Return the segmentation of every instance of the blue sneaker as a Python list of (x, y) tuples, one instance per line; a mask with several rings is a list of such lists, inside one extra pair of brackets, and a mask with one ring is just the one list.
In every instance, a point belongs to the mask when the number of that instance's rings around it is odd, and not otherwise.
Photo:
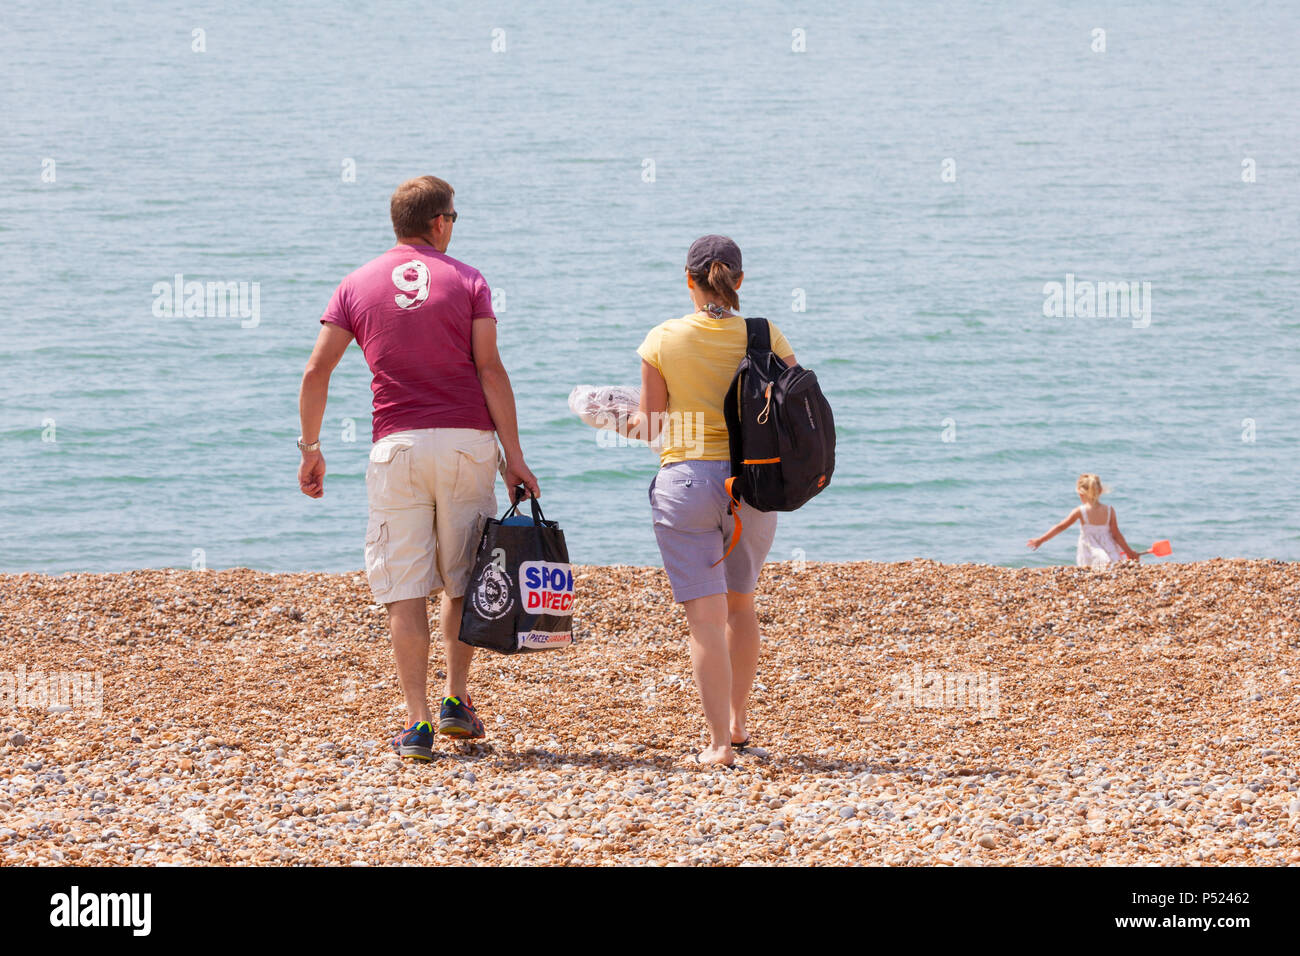
[(439, 733), (453, 737), (474, 739), (486, 737), (484, 724), (475, 712), (471, 699), (467, 694), (463, 699), (452, 696), (443, 698), (440, 714)]
[(432, 725), (426, 721), (421, 721), (414, 724), (392, 739), (391, 744), (394, 751), (402, 758), (428, 762), (432, 760), (432, 750), (433, 734)]

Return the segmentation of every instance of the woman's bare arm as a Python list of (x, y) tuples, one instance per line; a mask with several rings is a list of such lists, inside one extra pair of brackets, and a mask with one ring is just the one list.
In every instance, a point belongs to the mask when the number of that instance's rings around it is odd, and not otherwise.
[[(617, 422), (617, 432), (627, 438), (652, 442), (659, 436), (668, 399), (666, 382), (661, 372), (643, 358), (641, 365), (641, 375), (642, 381), (638, 411)], [(796, 356), (792, 353), (781, 359), (789, 368), (797, 364)]]
[(643, 358), (641, 365), (641, 386), (638, 410), (617, 423), (618, 432), (626, 438), (648, 442), (652, 442), (658, 437), (667, 403), (667, 385), (661, 372)]

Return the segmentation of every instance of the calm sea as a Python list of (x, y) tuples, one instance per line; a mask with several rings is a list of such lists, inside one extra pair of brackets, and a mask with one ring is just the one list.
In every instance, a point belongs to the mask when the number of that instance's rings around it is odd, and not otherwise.
[[(392, 244), (386, 202), (397, 181), (430, 171), (454, 183), (461, 215), (449, 253), (479, 268), (497, 291), (502, 352), (516, 387), (525, 451), (577, 562), (657, 563), (645, 492), (657, 462), (644, 447), (605, 448), (565, 407), (574, 384), (637, 382), (636, 346), (650, 326), (690, 310), (680, 270), (689, 241), (708, 231), (735, 236), (745, 253), (744, 311), (774, 318), (822, 381), (837, 415), (839, 459), (832, 487), (800, 512), (783, 517), (772, 558), (976, 561), (1015, 565), (1073, 562), (1073, 533), (1031, 554), (1023, 543), (1068, 513), (1078, 472), (1100, 473), (1131, 544), (1171, 538), (1176, 559), (1242, 556), (1300, 559), (1300, 56), (1300, 7), (1291, 3), (1082, 5), (1023, 3), (813, 5), (793, 12), (787, 4), (276, 4), (273, 12), (135, 3), (27, 5), (7, 11), (0, 39), (0, 190), (0, 569), (51, 571), (193, 566), (336, 571), (361, 567), (370, 404), (368, 369), (354, 347), (335, 374), (325, 423), (326, 497), (309, 501), (296, 490), (297, 386), (323, 310), (339, 279)], [(250, 315), (158, 316), (155, 285), (184, 280), (248, 283)], [(1053, 314), (1046, 284), (1124, 283), (1146, 314), (1112, 314)]]

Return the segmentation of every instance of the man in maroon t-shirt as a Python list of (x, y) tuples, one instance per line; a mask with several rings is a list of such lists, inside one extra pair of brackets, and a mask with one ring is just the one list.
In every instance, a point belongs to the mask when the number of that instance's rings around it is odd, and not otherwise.
[(478, 271), (446, 255), (456, 217), (451, 185), (426, 175), (401, 184), (391, 198), (391, 217), (398, 244), (345, 278), (330, 301), (300, 388), (300, 489), (310, 497), (321, 498), (326, 467), (318, 442), (331, 373), (355, 337), (373, 374), (373, 442), (366, 478), (369, 507), (365, 552), (367, 576), (376, 601), (387, 605), (394, 653), (407, 709), (406, 729), (392, 741), (400, 757), (431, 760), (433, 728), (426, 687), (429, 643), (426, 597), (441, 588), (441, 627), (448, 674), (437, 730), (455, 737), (482, 737), (486, 734), (466, 689), (473, 648), (458, 641), (464, 595), (485, 518), (496, 514), (494, 486), (501, 442), (507, 490), (521, 485), (536, 497), (539, 483), (525, 464), (519, 442), (514, 394), (497, 349), (496, 324), (489, 288)]

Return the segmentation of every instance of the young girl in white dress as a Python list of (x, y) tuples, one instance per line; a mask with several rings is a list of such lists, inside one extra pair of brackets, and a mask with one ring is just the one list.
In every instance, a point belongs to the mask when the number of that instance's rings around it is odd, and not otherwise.
[(1118, 527), (1116, 515), (1113, 508), (1099, 503), (1099, 496), (1109, 490), (1102, 487), (1100, 478), (1094, 474), (1084, 474), (1079, 476), (1076, 486), (1081, 505), (1041, 537), (1030, 539), (1027, 543), (1030, 548), (1036, 550), (1046, 541), (1065, 530), (1078, 518), (1081, 524), (1076, 557), (1077, 566), (1104, 568), (1121, 561), (1125, 557), (1134, 560), (1139, 560), (1139, 554), (1129, 547)]

